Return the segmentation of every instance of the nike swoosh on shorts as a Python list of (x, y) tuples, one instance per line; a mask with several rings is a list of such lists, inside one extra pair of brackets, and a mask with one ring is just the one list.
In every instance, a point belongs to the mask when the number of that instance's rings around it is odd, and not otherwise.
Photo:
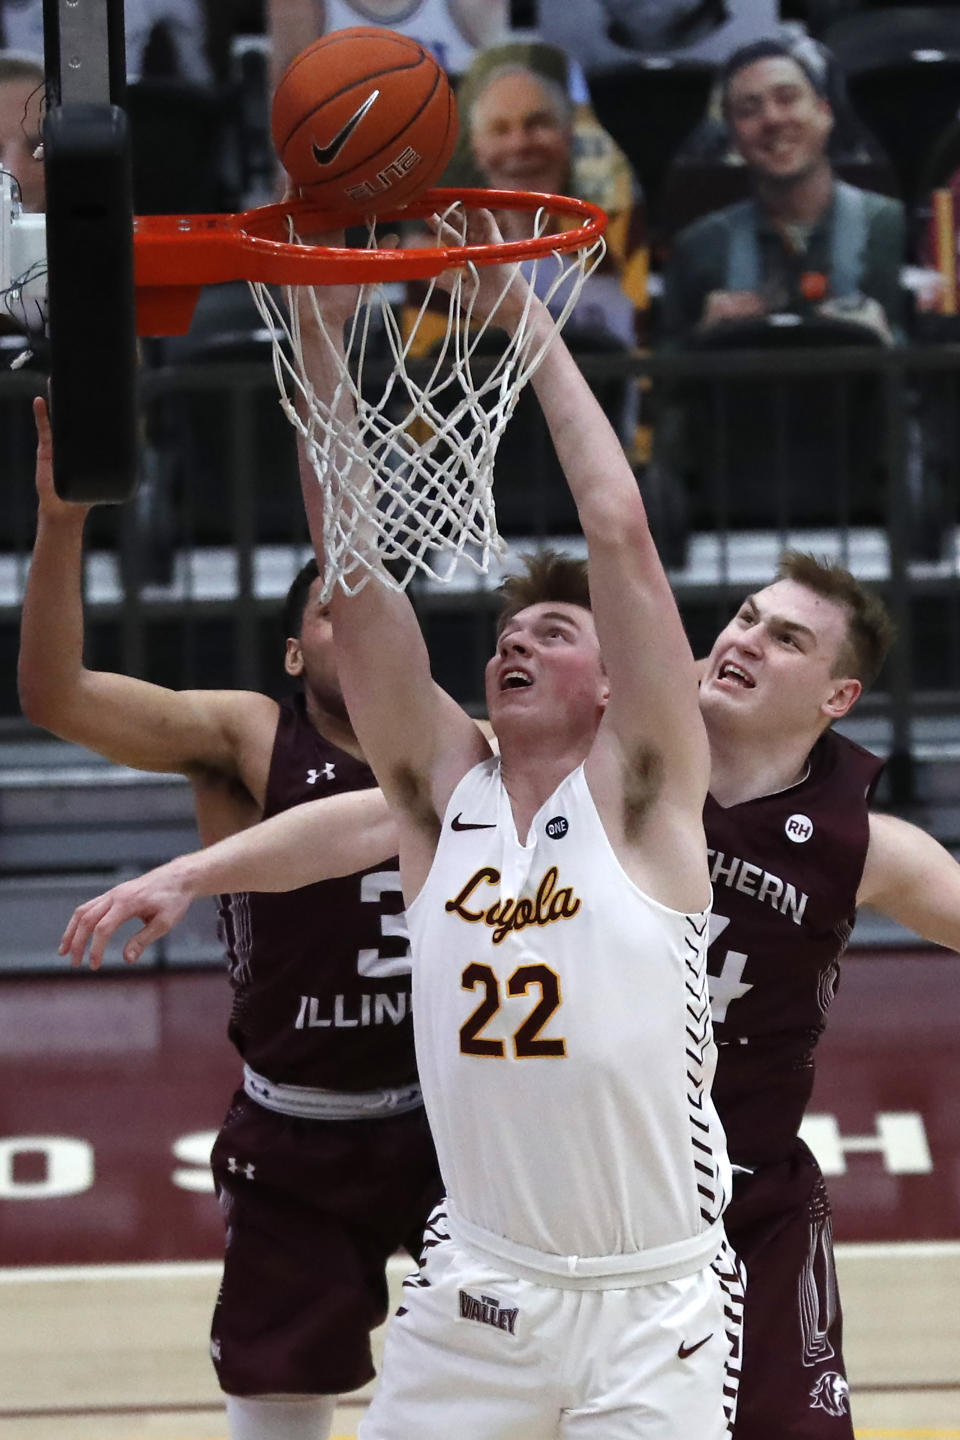
[(681, 1342), (677, 1353), (679, 1358), (683, 1359), (689, 1357), (704, 1345), (712, 1338), (713, 1332), (710, 1332), (707, 1336), (693, 1345), (688, 1347)]

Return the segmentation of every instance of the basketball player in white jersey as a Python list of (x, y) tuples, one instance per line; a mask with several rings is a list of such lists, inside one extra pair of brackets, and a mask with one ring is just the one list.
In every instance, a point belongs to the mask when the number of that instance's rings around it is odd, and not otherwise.
[[(710, 766), (693, 658), (649, 529), (634, 475), (596, 399), (518, 270), (509, 284), (480, 272), (475, 306), (509, 331), (529, 309), (532, 350), (547, 349), (533, 382), (580, 515), (590, 561), (590, 594), (564, 590), (562, 572), (541, 595), (517, 595), (485, 673), (489, 716), (501, 749), (497, 758), (471, 718), (431, 680), (427, 650), (409, 599), (374, 581), (350, 597), (337, 587), (331, 602), (338, 672), (357, 735), (396, 817), (413, 958), (415, 1033), (422, 1088), (449, 1201), (428, 1228), (424, 1258), (392, 1326), (377, 1392), (359, 1431), (363, 1440), (448, 1440), (453, 1424), (462, 1440), (603, 1436), (603, 1440), (721, 1440), (733, 1419), (739, 1351), (740, 1281), (721, 1226), (730, 1183), (724, 1141), (709, 1094), (715, 1059), (706, 988), (705, 950), (710, 892), (701, 817)], [(354, 292), (319, 291), (327, 329), (303, 335), (311, 379), (318, 393), (333, 393), (342, 323), (353, 310)], [(304, 497), (315, 545), (323, 538), (320, 489), (304, 462)], [(491, 216), (476, 222), (477, 240), (498, 241)]]
[(321, 36), (335, 30), (359, 26), (382, 26), (414, 39), (429, 51), (448, 74), (458, 76), (467, 68), (477, 51), (504, 40), (508, 27), (508, 0), (268, 0), (268, 27), (271, 43), (271, 78), (274, 85), (297, 54)]
[[(473, 721), (431, 681), (427, 653), (410, 601), (376, 583), (333, 601), (337, 659), (346, 698), (395, 814), (413, 952), (415, 1028), (421, 1083), (449, 1200), (429, 1227), (420, 1273), (408, 1281), (361, 1440), (414, 1436), (437, 1440), (511, 1440), (598, 1436), (606, 1440), (718, 1440), (728, 1434), (735, 1408), (742, 1299), (739, 1268), (723, 1237), (721, 1215), (729, 1193), (729, 1167), (710, 1093), (715, 1058), (704, 969), (709, 889), (701, 815), (709, 774), (692, 655), (648, 529), (635, 479), (605, 416), (561, 341), (554, 338), (534, 382), (581, 516), (592, 568), (588, 595), (579, 566), (551, 561), (510, 587), (496, 652), (486, 670), (488, 706), (502, 755), (496, 759)], [(331, 355), (314, 335), (310, 376), (319, 392), (329, 384)], [(525, 303), (526, 287), (518, 275), (498, 319), (509, 327)], [(314, 534), (319, 539), (318, 486), (305, 466), (305, 498)], [(533, 346), (549, 337), (553, 322), (534, 300)], [(323, 294), (328, 332), (353, 306)]]

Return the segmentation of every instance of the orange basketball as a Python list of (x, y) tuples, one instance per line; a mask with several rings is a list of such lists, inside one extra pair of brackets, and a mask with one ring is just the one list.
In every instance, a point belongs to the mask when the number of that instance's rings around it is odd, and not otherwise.
[(283, 167), (309, 198), (326, 208), (360, 217), (406, 204), (438, 179), (450, 159), (457, 135), (456, 104), (448, 79), (433, 57), (417, 41), (380, 27), (354, 27), (330, 32), (301, 52), (292, 62), (277, 85), (272, 105), (272, 135)]

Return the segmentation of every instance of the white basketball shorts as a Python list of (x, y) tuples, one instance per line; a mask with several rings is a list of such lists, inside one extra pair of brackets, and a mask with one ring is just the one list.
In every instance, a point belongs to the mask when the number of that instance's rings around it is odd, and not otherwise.
[(555, 1288), (510, 1275), (444, 1237), (426, 1248), (420, 1270), (405, 1282), (401, 1304), (388, 1329), (383, 1365), (371, 1405), (359, 1427), (358, 1440), (533, 1440), (729, 1440), (732, 1431), (739, 1373), (743, 1290), (741, 1268), (725, 1241), (714, 1263), (683, 1279), (621, 1289), (590, 1290)]

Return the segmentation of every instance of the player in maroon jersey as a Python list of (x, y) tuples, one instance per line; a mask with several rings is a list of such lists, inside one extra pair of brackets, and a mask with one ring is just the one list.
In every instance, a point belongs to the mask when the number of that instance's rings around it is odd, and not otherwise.
[[(868, 810), (882, 762), (829, 728), (846, 715), (878, 671), (892, 634), (885, 611), (847, 572), (790, 554), (782, 559), (779, 579), (745, 601), (702, 665), (701, 701), (711, 742), (711, 789), (704, 815), (714, 896), (711, 990), (720, 1058), (713, 1092), (738, 1172), (725, 1220), (731, 1240), (748, 1267), (745, 1348), (735, 1440), (850, 1440), (852, 1436), (827, 1198), (819, 1167), (797, 1134), (813, 1084), (813, 1050), (824, 1028), (857, 905), (868, 904), (935, 943), (960, 950), (960, 867), (945, 849), (913, 824)], [(286, 865), (306, 864), (315, 806), (201, 852), (182, 857), (77, 908), (64, 939), (77, 960), (89, 943), (98, 955), (112, 932), (135, 915), (148, 923), (128, 944), (131, 955), (176, 923), (194, 897), (214, 893), (226, 876), (252, 874), (281, 886)]]
[(88, 670), (83, 666), (82, 533), (86, 507), (61, 502), (53, 489), (50, 433), (44, 403), (37, 401), (39, 525), (22, 615), (19, 679), (23, 711), (33, 722), (129, 767), (186, 774), (192, 783), (200, 838), (207, 844), (316, 798), (326, 840), (301, 888), (286, 894), (257, 894), (245, 881), (219, 901), (233, 996), (229, 1035), (244, 1062), (243, 1077), (214, 1146), (212, 1166), (227, 1229), (224, 1277), (213, 1320), (210, 1351), (225, 1393), (232, 1440), (326, 1440), (339, 1393), (362, 1385), (373, 1376), (368, 1333), (386, 1316), (385, 1262), (401, 1244), (417, 1255), (427, 1215), (443, 1192), (417, 1082), (410, 1009), (410, 976), (398, 870), (374, 785), (349, 723), (338, 686), (327, 609), (320, 604), (316, 563), (305, 565), (291, 587), (284, 615), (287, 673), (301, 682), (301, 693), (280, 704), (265, 695), (239, 691), (174, 691), (125, 676)]
[(846, 715), (879, 670), (893, 633), (883, 607), (846, 572), (794, 553), (783, 556), (777, 581), (748, 598), (718, 638), (702, 668), (701, 705), (711, 743), (711, 782), (704, 818), (714, 896), (708, 964), (718, 1063), (713, 1092), (734, 1167), (734, 1194), (724, 1218), (729, 1238), (747, 1268), (743, 1367), (735, 1440), (853, 1440), (827, 1194), (819, 1166), (797, 1133), (814, 1084), (814, 1049), (824, 1028), (858, 905), (866, 903), (935, 942), (960, 949), (960, 867), (942, 846), (911, 824), (868, 808), (882, 762), (829, 727)]

